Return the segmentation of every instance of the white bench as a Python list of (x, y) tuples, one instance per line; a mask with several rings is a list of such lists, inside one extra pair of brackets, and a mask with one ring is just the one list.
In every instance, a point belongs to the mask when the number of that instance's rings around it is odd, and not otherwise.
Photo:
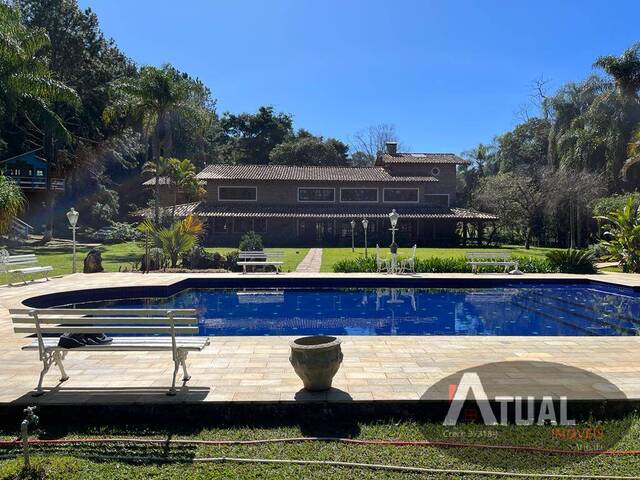
[(284, 252), (247, 251), (241, 251), (239, 254), (239, 260), (237, 264), (243, 266), (243, 274), (246, 274), (246, 270), (247, 266), (264, 266), (262, 267), (271, 266), (275, 267), (276, 274), (279, 273), (279, 268), (284, 262), (281, 260), (271, 260), (274, 258), (284, 258)]
[[(168, 351), (172, 352), (174, 367), (172, 383), (168, 395), (176, 395), (175, 383), (178, 370), (182, 366), (185, 382), (190, 379), (186, 366), (188, 352), (200, 351), (209, 344), (209, 339), (205, 337), (193, 336), (199, 333), (195, 309), (176, 309), (172, 310), (152, 309), (35, 309), (21, 308), (10, 310), (15, 332), (21, 334), (36, 334), (31, 344), (25, 346), (22, 350), (37, 350), (43, 365), (35, 395), (44, 393), (42, 387), (44, 376), (54, 363), (59, 369), (62, 383), (69, 378), (64, 369), (63, 360), (70, 351), (117, 352), (135, 352)], [(99, 345), (88, 345), (75, 348), (63, 348), (58, 345), (60, 335), (65, 333), (88, 334), (133, 334), (137, 336), (116, 336), (110, 343)], [(193, 335), (188, 338), (181, 335)]]
[[(11, 285), (10, 276), (12, 274), (17, 274), (21, 275), (23, 283), (26, 285), (26, 276), (38, 273), (44, 273), (46, 281), (49, 281), (48, 272), (52, 271), (54, 267), (48, 266), (41, 266), (21, 267), (21, 265), (32, 265), (38, 263), (37, 257), (33, 254), (11, 255), (5, 250), (0, 250), (0, 268), (5, 274), (9, 276), (8, 280), (8, 284)], [(32, 276), (32, 281), (34, 280)]]
[[(467, 263), (471, 265), (472, 271), (475, 275), (479, 272), (479, 267), (486, 266), (500, 266), (504, 267), (504, 272), (511, 274), (523, 274), (519, 269), (519, 265), (518, 261), (511, 259), (511, 255), (506, 252), (470, 252), (466, 253)], [(511, 266), (513, 269), (509, 270)]]

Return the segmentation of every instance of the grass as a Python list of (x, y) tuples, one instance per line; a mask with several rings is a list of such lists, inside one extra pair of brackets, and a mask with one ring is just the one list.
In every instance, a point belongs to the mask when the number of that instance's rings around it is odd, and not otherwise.
[[(304, 442), (249, 445), (149, 446), (120, 445), (114, 446), (85, 444), (71, 447), (34, 447), (32, 454), (33, 475), (21, 476), (22, 460), (7, 460), (0, 462), (0, 479), (30, 478), (101, 479), (142, 479), (151, 478), (174, 479), (234, 478), (253, 479), (263, 478), (286, 479), (290, 478), (373, 479), (463, 478), (470, 479), (505, 478), (488, 475), (472, 475), (416, 474), (358, 468), (336, 467), (323, 465), (247, 464), (223, 463), (197, 464), (190, 462), (195, 457), (224, 457), (320, 460), (388, 464), (442, 469), (504, 471), (524, 474), (545, 473), (582, 475), (595, 474), (603, 476), (621, 475), (635, 477), (640, 470), (640, 455), (561, 456), (538, 453), (482, 449), (444, 448), (421, 446), (358, 445)], [(318, 426), (281, 426), (269, 428), (221, 428), (174, 432), (147, 429), (133, 432), (112, 429), (66, 434), (67, 437), (130, 436), (151, 438), (228, 439), (261, 439), (321, 435), (371, 439), (419, 440), (442, 438), (444, 431), (456, 431), (464, 437), (448, 438), (452, 442), (512, 445), (549, 446), (551, 426), (513, 427), (487, 427), (480, 425), (464, 425), (457, 427), (443, 427), (440, 423), (422, 424), (410, 422), (336, 425), (332, 420)], [(606, 432), (621, 432), (615, 444), (606, 447), (624, 450), (640, 450), (640, 418), (630, 415), (627, 419), (607, 421), (598, 425)], [(97, 455), (133, 457), (129, 461), (90, 458)], [(143, 460), (145, 456), (174, 460), (170, 462)], [(496, 429), (498, 436), (484, 436), (488, 428)], [(59, 438), (59, 434), (49, 434), (47, 438)], [(13, 448), (12, 453), (19, 456), (19, 448)], [(555, 445), (566, 449), (569, 445)]]
[[(143, 253), (143, 248), (135, 242), (127, 242), (118, 244), (106, 244), (98, 248), (102, 252), (103, 267), (106, 272), (116, 272), (124, 268), (131, 270), (134, 263), (139, 262)], [(36, 248), (22, 248), (13, 250), (12, 253), (18, 254), (29, 253), (36, 253), (39, 265), (51, 265), (54, 270), (52, 276), (64, 275), (72, 273), (72, 247), (50, 248), (35, 247)], [(267, 248), (266, 251), (281, 251), (285, 254), (282, 272), (293, 271), (308, 252), (308, 248)], [(84, 258), (90, 249), (86, 248), (77, 248), (77, 271), (82, 271)], [(238, 249), (226, 247), (210, 247), (205, 250), (212, 252), (218, 252), (224, 255), (230, 251)], [(4, 283), (6, 279), (1, 276), (0, 282)], [(37, 279), (43, 275), (36, 275)]]
[[(434, 256), (443, 257), (462, 257), (466, 252), (483, 251), (502, 251), (509, 252), (513, 255), (522, 256), (529, 256), (539, 258), (544, 257), (547, 252), (554, 249), (545, 247), (532, 247), (528, 250), (521, 246), (511, 245), (506, 245), (496, 249), (485, 247), (433, 248), (418, 248), (416, 254), (418, 258)], [(334, 264), (341, 260), (350, 258), (354, 256), (364, 255), (364, 248), (356, 248), (354, 253), (350, 248), (323, 248), (321, 272), (332, 272)], [(401, 248), (398, 252), (400, 256), (406, 256), (410, 255), (410, 248)], [(375, 255), (375, 247), (368, 249), (368, 255)], [(382, 255), (388, 256), (388, 248), (381, 248)]]

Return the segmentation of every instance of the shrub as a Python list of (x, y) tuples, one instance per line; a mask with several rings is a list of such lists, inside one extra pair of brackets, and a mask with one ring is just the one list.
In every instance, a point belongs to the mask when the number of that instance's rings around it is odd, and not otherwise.
[(334, 272), (344, 273), (359, 272), (376, 272), (376, 264), (375, 257), (369, 256), (370, 257), (359, 256), (354, 258), (344, 259), (334, 263), (333, 268)]
[(416, 259), (416, 271), (422, 273), (462, 273), (471, 272), (471, 268), (466, 262), (466, 258), (462, 257), (433, 257), (419, 258)]
[(142, 254), (140, 261), (140, 268), (145, 271), (152, 271), (159, 270), (167, 267), (167, 259), (162, 249), (153, 247), (149, 249), (149, 253), (148, 260), (146, 254)]
[(176, 268), (179, 257), (192, 249), (197, 243), (197, 237), (202, 231), (202, 224), (194, 217), (189, 215), (181, 221), (177, 222), (170, 226), (156, 231), (157, 240), (166, 256), (169, 258), (171, 268)]
[[(427, 258), (416, 258), (416, 272), (421, 273), (471, 273), (471, 267), (467, 262), (466, 257), (425, 257)], [(376, 272), (375, 257), (367, 257), (360, 256), (353, 258), (346, 259), (336, 262), (333, 266), (334, 272), (342, 273), (361, 272)], [(548, 260), (544, 258), (530, 257), (514, 257), (519, 263), (519, 269), (526, 273), (551, 273), (555, 271), (551, 266)], [(505, 268), (498, 266), (484, 266), (481, 271), (489, 273), (494, 272), (503, 272)]]
[(232, 251), (227, 253), (225, 257), (224, 268), (230, 271), (240, 271), (241, 267), (237, 265), (239, 257), (239, 251)]
[(22, 191), (18, 185), (12, 180), (0, 173), (0, 234), (6, 233), (9, 229), (13, 218), (23, 212), (26, 206), (26, 200)]
[(262, 237), (258, 234), (252, 231), (250, 231), (243, 235), (240, 241), (239, 248), (240, 251), (260, 251), (264, 249)]
[(121, 243), (121, 242), (137, 240), (141, 237), (141, 233), (134, 224), (123, 222), (114, 222), (111, 226), (100, 229), (91, 236), (95, 240), (106, 243)]
[(566, 250), (553, 250), (547, 253), (546, 256), (551, 266), (555, 271), (563, 273), (571, 273), (582, 274), (595, 273), (596, 269), (594, 264), (595, 260), (593, 253), (587, 250), (568, 249)]
[(605, 216), (595, 217), (604, 221), (608, 230), (603, 233), (606, 239), (601, 242), (602, 247), (606, 250), (606, 258), (610, 260), (619, 262), (624, 272), (629, 273), (640, 273), (640, 209), (638, 205), (634, 203), (633, 198), (629, 197), (625, 206), (617, 210), (611, 212)]
[(547, 258), (531, 257), (532, 256), (527, 257), (517, 256), (513, 258), (519, 261), (519, 268), (522, 272), (527, 273), (554, 273), (554, 270), (549, 262)]
[(223, 268), (223, 257), (218, 252), (210, 253), (200, 246), (196, 246), (182, 255), (182, 266), (191, 269), (218, 269)]

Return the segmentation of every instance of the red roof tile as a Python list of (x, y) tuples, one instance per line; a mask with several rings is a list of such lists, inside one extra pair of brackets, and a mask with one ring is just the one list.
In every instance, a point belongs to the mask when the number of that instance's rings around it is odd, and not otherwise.
[(354, 182), (437, 182), (437, 178), (430, 176), (393, 176), (383, 169), (375, 167), (332, 167), (277, 165), (245, 165), (211, 164), (198, 174), (197, 178), (205, 180), (278, 180), (301, 181), (331, 181)]
[(452, 153), (430, 153), (408, 152), (399, 152), (393, 155), (386, 153), (379, 154), (376, 160), (376, 165), (380, 166), (385, 164), (412, 163), (443, 164), (457, 164), (468, 165), (470, 162)]

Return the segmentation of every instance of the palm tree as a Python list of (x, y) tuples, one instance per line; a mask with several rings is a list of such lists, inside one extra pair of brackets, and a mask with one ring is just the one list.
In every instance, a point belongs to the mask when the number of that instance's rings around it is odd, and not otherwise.
[(627, 146), (627, 151), (628, 157), (623, 165), (621, 173), (623, 178), (626, 179), (627, 173), (630, 168), (636, 164), (640, 163), (640, 128), (635, 130), (631, 139)]
[(26, 203), (26, 201), (21, 189), (10, 179), (0, 174), (0, 234), (4, 234), (8, 231), (11, 224), (11, 220), (23, 211)]
[(173, 190), (174, 196), (172, 217), (175, 217), (175, 211), (177, 203), (177, 195), (180, 190), (188, 197), (193, 198), (203, 193), (203, 189), (196, 177), (196, 169), (193, 163), (187, 159), (180, 160), (180, 159), (173, 158), (169, 160), (170, 179), (173, 185)]
[(619, 262), (624, 272), (629, 273), (640, 273), (640, 210), (638, 206), (634, 204), (633, 199), (630, 195), (625, 205), (618, 210), (614, 210), (605, 216), (600, 216), (596, 218), (605, 222), (607, 229), (602, 236), (607, 240), (603, 240), (599, 243), (606, 249), (608, 259)]
[[(0, 110), (11, 120), (21, 111), (35, 127), (41, 127), (43, 123), (47, 123), (63, 137), (69, 140), (69, 134), (60, 118), (51, 107), (56, 101), (76, 106), (80, 103), (77, 92), (51, 76), (46, 57), (40, 54), (50, 43), (48, 35), (41, 29), (27, 29), (21, 22), (19, 11), (5, 4), (0, 3)], [(33, 112), (40, 119), (30, 118), (27, 112)]]
[(196, 177), (196, 168), (190, 160), (186, 159), (169, 158), (160, 156), (158, 163), (149, 161), (143, 165), (142, 172), (151, 174), (160, 179), (160, 183), (165, 185), (173, 191), (172, 217), (175, 217), (175, 209), (177, 205), (177, 196), (179, 191), (184, 192), (187, 197), (194, 198), (203, 193), (203, 189)]
[[(60, 103), (76, 107), (81, 103), (76, 91), (53, 78), (49, 69), (47, 58), (41, 54), (50, 44), (49, 36), (42, 29), (34, 28), (27, 29), (21, 22), (19, 11), (4, 3), (0, 3), (0, 114), (9, 121), (13, 121), (18, 114), (24, 117), (27, 123), (42, 140), (42, 146), (51, 173), (54, 163), (56, 138), (68, 144), (72, 139), (62, 120), (55, 111), (55, 104)], [(47, 178), (49, 218), (45, 239), (51, 237), (54, 201), (54, 193), (50, 187), (51, 174)]]
[(611, 76), (614, 80), (618, 91), (624, 96), (637, 99), (637, 94), (640, 89), (640, 43), (636, 43), (626, 50), (620, 56), (610, 55), (598, 57), (593, 66), (601, 68)]
[[(140, 127), (148, 139), (151, 147), (151, 162), (159, 166), (162, 158), (171, 148), (171, 120), (174, 115), (202, 115), (202, 108), (198, 101), (197, 83), (168, 64), (159, 68), (148, 66), (143, 67), (137, 77), (131, 80), (117, 82), (112, 90), (113, 98), (111, 105), (104, 112), (105, 119), (109, 122), (121, 117)], [(159, 223), (160, 213), (159, 201), (161, 168), (155, 168), (154, 222)]]

